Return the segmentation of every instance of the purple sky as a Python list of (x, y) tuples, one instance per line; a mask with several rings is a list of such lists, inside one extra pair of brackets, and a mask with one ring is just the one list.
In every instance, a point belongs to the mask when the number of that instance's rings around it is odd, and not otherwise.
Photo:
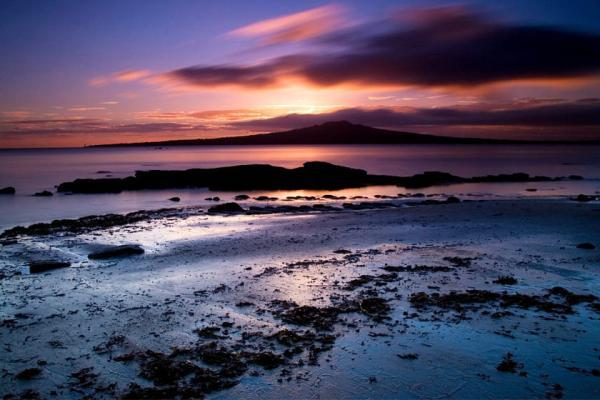
[(464, 136), (553, 139), (600, 139), (600, 1), (517, 1), (460, 3), (437, 1), (351, 1), (331, 3), (266, 1), (246, 2), (174, 1), (64, 1), (46, 2), (18, 0), (3, 2), (0, 14), (0, 147), (47, 147), (245, 134), (294, 128), (336, 119), (407, 131)]

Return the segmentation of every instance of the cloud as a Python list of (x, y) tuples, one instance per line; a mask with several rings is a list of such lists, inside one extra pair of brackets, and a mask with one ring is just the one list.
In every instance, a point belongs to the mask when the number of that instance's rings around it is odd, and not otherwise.
[(125, 71), (119, 71), (114, 73), (107, 76), (99, 76), (91, 79), (88, 83), (92, 86), (104, 86), (112, 83), (119, 82), (128, 82), (140, 80), (144, 78), (149, 77), (152, 73), (148, 70), (127, 70)]
[(344, 9), (338, 5), (328, 5), (288, 15), (257, 22), (237, 29), (230, 32), (229, 35), (243, 37), (258, 37), (263, 44), (267, 45), (288, 42), (295, 42), (305, 40), (324, 35), (338, 29), (343, 25), (345, 21), (343, 17)]
[(63, 147), (108, 143), (136, 142), (190, 138), (195, 138), (207, 134), (207, 128), (204, 124), (190, 123), (149, 122), (139, 123), (120, 123), (99, 119), (78, 119), (74, 118), (68, 119), (48, 119), (5, 121), (0, 121), (0, 148), (47, 147)]
[(600, 99), (590, 98), (573, 101), (555, 98), (521, 98), (509, 103), (481, 103), (432, 108), (400, 106), (372, 108), (347, 108), (319, 114), (290, 114), (273, 117), (274, 110), (233, 109), (227, 110), (210, 110), (194, 112), (166, 112), (154, 111), (139, 115), (147, 121), (136, 123), (118, 122), (100, 118), (32, 118), (0, 119), (0, 147), (30, 145), (35, 142), (44, 145), (77, 145), (88, 143), (158, 140), (210, 137), (245, 134), (249, 132), (269, 132), (304, 127), (337, 120), (344, 120), (370, 126), (426, 133), (443, 134), (454, 136), (489, 137), (528, 139), (600, 139)]
[(104, 107), (95, 106), (93, 107), (73, 107), (68, 109), (69, 111), (80, 112), (99, 111), (106, 110), (106, 108)]
[(395, 96), (370, 96), (369, 95), (368, 100), (373, 101), (393, 100), (395, 99)]
[(272, 117), (276, 112), (276, 110), (265, 109), (261, 110), (257, 109), (229, 109), (227, 110), (208, 110), (191, 113), (191, 116), (199, 120), (209, 122), (227, 122)]
[[(250, 65), (229, 64), (192, 66), (178, 69), (162, 75), (163, 79), (172, 83), (202, 88), (234, 85), (242, 88), (255, 89), (285, 86), (292, 80), (300, 80), (317, 87), (348, 85), (363, 87), (473, 87), (505, 82), (545, 80), (547, 84), (557, 80), (585, 77), (600, 74), (600, 34), (577, 32), (561, 28), (512, 24), (493, 20), (463, 7), (444, 7), (411, 12), (409, 17), (389, 19), (379, 24), (378, 29), (365, 29), (365, 25), (330, 33), (321, 33), (310, 36), (312, 42), (320, 45), (319, 49), (309, 53), (296, 53)], [(259, 25), (251, 29), (253, 25), (243, 28), (241, 32), (270, 35), (275, 28)], [(289, 34), (292, 39), (302, 36)]]
[(3, 118), (25, 118), (30, 116), (33, 114), (29, 111), (21, 110), (17, 110), (13, 111), (2, 111), (0, 112), (0, 116)]
[(594, 127), (598, 139), (600, 139), (600, 99), (585, 99), (572, 102), (563, 101), (546, 103), (542, 101), (520, 101), (510, 104), (475, 106), (461, 106), (434, 108), (401, 107), (368, 109), (364, 108), (349, 108), (321, 114), (292, 114), (266, 119), (258, 119), (231, 123), (235, 127), (253, 130), (269, 130), (300, 128), (335, 120), (346, 120), (355, 123), (378, 127), (393, 128), (451, 126), (491, 126), (548, 127)]
[(159, 133), (172, 132), (176, 133), (187, 132), (197, 132), (207, 128), (205, 125), (194, 123), (156, 122), (132, 123), (118, 123), (102, 119), (84, 118), (60, 118), (55, 119), (33, 119), (0, 121), (0, 136), (13, 135), (27, 135), (76, 134), (90, 135), (112, 133), (122, 134), (133, 133)]

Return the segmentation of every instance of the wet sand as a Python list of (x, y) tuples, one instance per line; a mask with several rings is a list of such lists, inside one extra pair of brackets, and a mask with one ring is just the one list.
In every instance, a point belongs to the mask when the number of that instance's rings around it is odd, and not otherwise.
[[(174, 394), (226, 398), (560, 398), (600, 398), (600, 325), (599, 300), (588, 297), (580, 301), (573, 295), (600, 295), (600, 251), (576, 248), (580, 242), (600, 243), (600, 203), (577, 203), (561, 198), (482, 201), (378, 210), (259, 215), (175, 215), (87, 233), (18, 238), (18, 243), (3, 246), (0, 253), (2, 305), (0, 330), (2, 367), (1, 394), (65, 398)], [(88, 260), (87, 255), (104, 244), (138, 243), (146, 254), (103, 260)], [(71, 267), (40, 274), (27, 274), (28, 260), (53, 258), (71, 261)], [(433, 301), (453, 291), (468, 296), (458, 301)], [(514, 277), (516, 284), (493, 283), (501, 277)], [(508, 305), (506, 296), (530, 296)], [(474, 301), (471, 289), (482, 295)], [(156, 366), (177, 372), (169, 375)]]

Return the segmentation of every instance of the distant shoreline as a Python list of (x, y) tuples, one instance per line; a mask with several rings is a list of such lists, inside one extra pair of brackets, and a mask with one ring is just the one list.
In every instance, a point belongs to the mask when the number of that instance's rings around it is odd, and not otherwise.
[(161, 147), (184, 146), (204, 146), (219, 145), (223, 146), (282, 145), (395, 145), (418, 144), (554, 144), (600, 144), (600, 140), (584, 141), (549, 141), (467, 138), (423, 134), (382, 129), (355, 124), (345, 121), (334, 121), (309, 127), (280, 132), (224, 137), (208, 139), (194, 139), (104, 144), (84, 146), (88, 148), (125, 147)]
[(0, 152), (21, 151), (35, 151), (46, 150), (50, 151), (59, 150), (92, 150), (118, 148), (139, 148), (161, 150), (166, 148), (191, 147), (207, 148), (206, 147), (237, 147), (292, 146), (426, 146), (430, 145), (453, 146), (463, 145), (472, 146), (481, 146), (492, 145), (507, 146), (512, 145), (541, 146), (548, 145), (552, 146), (559, 145), (569, 145), (578, 146), (583, 145), (600, 146), (600, 140), (590, 140), (588, 141), (521, 141), (494, 143), (414, 143), (380, 144), (374, 143), (352, 144), (348, 143), (330, 144), (311, 143), (301, 144), (257, 144), (235, 145), (213, 144), (191, 145), (156, 145), (134, 143), (95, 145), (72, 147), (0, 147)]

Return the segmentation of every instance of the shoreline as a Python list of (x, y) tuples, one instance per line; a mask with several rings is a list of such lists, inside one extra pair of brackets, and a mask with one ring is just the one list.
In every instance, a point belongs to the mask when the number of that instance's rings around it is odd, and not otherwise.
[[(17, 394), (32, 388), (47, 397), (53, 389), (62, 397), (77, 398), (85, 393), (108, 398), (128, 393), (130, 383), (162, 390), (170, 386), (140, 377), (153, 359), (171, 363), (188, 360), (195, 365), (189, 374), (174, 380), (182, 386), (200, 373), (195, 367), (219, 371), (224, 365), (206, 363), (208, 348), (197, 349), (212, 342), (240, 355), (246, 370), (238, 376), (211, 378), (214, 385), (237, 382), (233, 387), (211, 390), (208, 398), (305, 396), (333, 396), (334, 387), (345, 386), (341, 398), (435, 396), (474, 398), (489, 392), (501, 397), (547, 396), (559, 383), (566, 397), (598, 396), (594, 339), (600, 332), (599, 317), (592, 307), (595, 301), (573, 305), (573, 313), (564, 314), (484, 302), (481, 309), (444, 312), (440, 307), (425, 311), (410, 304), (411, 296), (420, 292), (445, 294), (473, 289), (544, 297), (556, 285), (578, 295), (599, 295), (599, 251), (576, 249), (578, 242), (600, 243), (598, 204), (520, 199), (361, 211), (289, 214), (169, 217), (75, 235), (26, 238), (16, 245), (4, 246), (0, 261), (4, 271), (20, 269), (25, 256), (56, 254), (70, 257), (72, 267), (42, 274), (5, 276), (0, 283), (6, 303), (0, 332), (8, 373), (1, 378), (5, 392)], [(140, 243), (147, 251), (144, 255), (88, 262), (86, 254), (106, 244)], [(304, 346), (324, 349), (285, 356), (283, 352), (294, 348), (267, 337), (284, 329), (317, 334)], [(292, 304), (273, 304), (274, 299), (320, 308), (320, 316), (331, 321), (331, 330), (318, 328)], [(509, 351), (524, 367), (513, 373), (495, 370)], [(42, 370), (39, 378), (20, 380), (13, 375), (29, 367)], [(518, 280), (516, 285), (498, 285), (491, 281), (508, 274)], [(204, 337), (193, 331), (217, 326), (213, 337)], [(385, 265), (403, 267), (427, 266), (439, 269), (382, 269)], [(172, 347), (196, 351), (171, 357)], [(554, 295), (543, 301), (562, 304), (565, 300)], [(284, 359), (282, 364), (270, 369), (280, 359), (257, 353), (271, 353)], [(363, 300), (378, 298), (385, 302), (366, 305)], [(457, 266), (457, 260), (470, 260), (470, 266)], [(115, 360), (132, 352), (131, 361)], [(93, 369), (73, 377), (69, 376), (85, 368)], [(147, 350), (158, 352), (164, 356), (148, 356)], [(497, 318), (489, 316), (497, 312), (509, 312)]]
[[(207, 198), (215, 205), (201, 206), (167, 207), (149, 210), (138, 210), (123, 214), (112, 213), (98, 215), (94, 214), (75, 218), (58, 219), (47, 222), (38, 222), (25, 226), (16, 226), (0, 231), (0, 239), (11, 239), (23, 236), (41, 236), (64, 233), (71, 234), (78, 234), (151, 220), (173, 217), (184, 219), (191, 216), (204, 215), (254, 215), (318, 213), (372, 210), (450, 204), (465, 202), (479, 202), (494, 201), (489, 199), (477, 199), (477, 195), (470, 194), (462, 195), (463, 199), (453, 195), (439, 194), (426, 195), (422, 193), (400, 194), (395, 196), (383, 195), (375, 195), (373, 199), (363, 196), (350, 197), (327, 194), (320, 197), (312, 196), (297, 196), (280, 199), (276, 197), (262, 196), (252, 198), (244, 194), (234, 196), (233, 201), (223, 202), (219, 197)], [(573, 202), (596, 204), (600, 196), (580, 194), (576, 196), (538, 197), (534, 200), (566, 200)], [(506, 201), (525, 200), (533, 200), (522, 197), (502, 199)], [(290, 204), (299, 201), (300, 205)]]

